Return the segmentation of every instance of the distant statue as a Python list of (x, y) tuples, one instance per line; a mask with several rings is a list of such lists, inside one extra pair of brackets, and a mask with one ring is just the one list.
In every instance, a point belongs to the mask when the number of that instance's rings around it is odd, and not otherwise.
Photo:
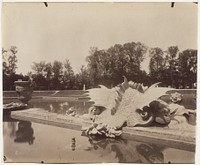
[(83, 86), (83, 91), (87, 90), (86, 89), (85, 83)]

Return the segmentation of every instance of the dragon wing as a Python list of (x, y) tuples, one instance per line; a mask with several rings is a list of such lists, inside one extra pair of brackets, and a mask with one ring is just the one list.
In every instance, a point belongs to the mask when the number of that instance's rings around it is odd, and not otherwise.
[(112, 95), (113, 91), (102, 85), (99, 85), (100, 88), (95, 88), (87, 90), (89, 93), (88, 92), (90, 99), (90, 101), (95, 103), (93, 104), (96, 106), (101, 106), (107, 108), (108, 102), (110, 95)]
[(158, 87), (158, 84), (160, 84), (160, 83), (156, 83), (154, 84), (148, 88), (145, 92), (140, 94), (140, 97), (136, 98), (135, 103), (137, 109), (141, 109), (145, 106), (149, 106), (149, 105), (152, 101), (156, 100), (162, 96), (167, 95), (169, 94), (166, 94), (167, 92), (173, 90), (173, 88), (170, 88)]
[(122, 97), (126, 90), (129, 87), (128, 82), (128, 81), (125, 76), (124, 78), (124, 82), (115, 87), (111, 89), (108, 88), (102, 85), (99, 85), (100, 88), (95, 88), (87, 90), (89, 93), (90, 101), (94, 102), (94, 106), (100, 106), (104, 107), (109, 110), (114, 111), (116, 111), (121, 101)]

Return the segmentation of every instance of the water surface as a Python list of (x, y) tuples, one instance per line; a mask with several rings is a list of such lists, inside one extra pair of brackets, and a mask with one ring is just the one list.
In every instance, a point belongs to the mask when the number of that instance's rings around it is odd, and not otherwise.
[[(101, 139), (99, 138), (82, 136), (80, 131), (74, 130), (53, 126), (36, 123), (28, 121), (14, 120), (7, 115), (4, 116), (3, 129), (4, 151), (6, 162), (22, 162), (67, 163), (86, 163), (109, 162), (115, 163), (116, 162), (121, 162), (125, 163), (129, 162), (134, 163), (194, 163), (195, 152), (189, 149), (187, 151), (169, 147), (165, 145), (157, 143), (146, 143), (134, 140), (120, 139)], [(29, 102), (36, 108), (41, 108), (44, 110), (51, 112), (65, 115), (67, 110), (72, 107), (76, 109), (78, 114), (88, 113), (88, 110), (91, 104), (84, 100), (65, 101), (58, 99), (51, 100), (45, 99), (33, 99)]]
[(194, 163), (194, 152), (181, 150), (154, 143), (146, 143), (138, 141), (122, 139), (102, 139), (91, 137), (81, 136), (81, 132), (74, 130), (58, 127), (25, 121), (14, 121), (10, 122), (6, 121), (3, 124), (4, 146), (4, 155), (6, 158), (6, 162), (33, 162), (56, 163), (81, 163), (104, 162), (115, 162), (148, 163)]

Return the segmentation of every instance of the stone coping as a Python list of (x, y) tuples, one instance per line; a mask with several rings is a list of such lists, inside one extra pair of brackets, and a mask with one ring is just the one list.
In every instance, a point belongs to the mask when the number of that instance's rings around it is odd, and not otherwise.
[(83, 124), (86, 125), (90, 125), (91, 123), (81, 118), (79, 118), (71, 117), (60, 114), (49, 112), (45, 110), (38, 108), (30, 108), (29, 110), (13, 111), (11, 113), (11, 117), (15, 119), (24, 120), (30, 121), (33, 122), (41, 123), (56, 126), (58, 126), (71, 129), (80, 130)]
[(148, 141), (153, 143), (157, 143), (179, 149), (187, 150), (191, 151), (195, 151), (195, 143), (196, 139), (195, 136), (195, 131), (179, 130), (171, 129), (171, 128), (151, 127), (124, 127), (123, 130), (123, 136), (126, 138), (139, 139), (145, 142)]
[[(195, 131), (185, 130), (178, 130), (165, 127), (166, 128), (156, 127), (124, 127), (122, 137), (124, 138), (153, 143), (157, 143), (179, 149), (188, 150), (194, 152), (195, 150)], [(70, 129), (81, 130), (82, 125), (87, 126), (91, 124), (91, 121), (89, 121), (83, 118), (79, 117), (72, 117), (66, 116), (62, 114), (58, 114), (46, 111), (42, 109), (38, 108), (31, 108), (27, 110), (25, 110), (15, 111), (11, 112), (11, 117), (15, 119), (21, 120), (25, 120), (33, 122), (46, 124)]]

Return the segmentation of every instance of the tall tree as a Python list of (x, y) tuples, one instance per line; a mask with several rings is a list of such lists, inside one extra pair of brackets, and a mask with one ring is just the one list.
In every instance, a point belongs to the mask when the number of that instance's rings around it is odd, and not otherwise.
[(63, 64), (64, 68), (63, 80), (62, 84), (63, 83), (65, 89), (71, 89), (73, 88), (74, 80), (74, 72), (72, 68), (69, 60), (67, 59), (66, 59)]
[(179, 55), (178, 62), (179, 60), (179, 72), (181, 80), (181, 84), (183, 88), (189, 87), (192, 88), (194, 83), (196, 83), (197, 79), (197, 50), (189, 49), (182, 51)]
[(63, 66), (62, 62), (55, 60), (53, 63), (52, 70), (53, 74), (52, 83), (52, 88), (58, 89), (61, 88), (61, 84), (62, 78), (63, 74), (62, 76), (63, 72)]
[(6, 90), (14, 90), (14, 81), (17, 80), (16, 74), (17, 62), (17, 55), (16, 57), (17, 52), (17, 48), (16, 46), (12, 46), (8, 49), (4, 49), (3, 47), (2, 51), (3, 73), (3, 89)]
[(47, 88), (49, 91), (52, 77), (52, 65), (49, 61), (49, 63), (46, 63), (45, 66), (44, 70), (47, 83)]
[(162, 49), (158, 48), (152, 48), (149, 50), (150, 58), (151, 56), (150, 63), (150, 67), (149, 65), (150, 69), (150, 72), (155, 72), (159, 71), (159, 69), (163, 68), (164, 64), (164, 58), (163, 54), (164, 54)]
[(45, 78), (46, 77), (49, 81), (51, 79), (52, 75), (52, 65), (49, 61), (49, 63), (46, 63), (44, 67)]
[(17, 52), (17, 47), (15, 46), (11, 46), (10, 49), (7, 50), (3, 48), (2, 50), (3, 60), (3, 72), (8, 75), (13, 74), (15, 74), (17, 66), (17, 57), (16, 55), (18, 51)]
[(87, 89), (91, 87), (92, 83), (91, 84), (91, 79), (88, 68), (86, 66), (82, 65), (79, 71), (76, 75), (76, 79), (75, 84), (78, 88), (79, 89), (83, 89), (84, 84), (86, 89), (87, 87)]
[(178, 46), (171, 46), (169, 47), (168, 47), (167, 51), (167, 55), (165, 59), (166, 61), (169, 65), (170, 78), (171, 86), (174, 87), (178, 87), (179, 82), (178, 81), (178, 61), (177, 61), (179, 49)]
[(149, 70), (150, 68), (150, 75), (152, 79), (157, 82), (158, 81), (162, 81), (163, 77), (162, 76), (162, 72), (164, 68), (164, 54), (163, 50), (157, 47), (156, 48), (152, 48), (149, 50), (149, 54), (151, 58), (150, 59)]
[(62, 62), (55, 60), (53, 64), (52, 70), (53, 74), (54, 79), (55, 78), (57, 78), (61, 77), (61, 76), (63, 72), (63, 66)]
[(130, 43), (127, 43), (123, 45), (119, 44), (117, 44), (113, 46), (106, 50), (99, 50), (96, 48), (92, 48), (90, 52), (90, 56), (87, 57), (89, 71), (93, 78), (93, 81), (94, 85), (103, 84), (109, 87), (111, 87), (121, 82), (122, 80), (122, 76), (124, 75), (128, 78), (130, 78), (136, 81), (138, 80), (140, 72), (140, 65), (144, 58), (144, 54), (146, 53), (147, 49), (147, 47), (143, 44), (139, 42), (136, 43), (134, 42)]
[(69, 60), (67, 59), (65, 60), (63, 66), (64, 64), (64, 75), (69, 76), (69, 77), (74, 75), (74, 72), (71, 66), (71, 64)]
[(44, 61), (40, 61), (42, 62), (33, 62), (32, 69), (35, 73), (35, 74), (39, 75), (43, 75), (44, 77), (44, 72), (46, 64), (46, 62)]
[(33, 62), (33, 64), (31, 68), (32, 68), (33, 72), (32, 76), (33, 80), (35, 83), (35, 89), (38, 90), (46, 90), (47, 88), (47, 81), (45, 77), (45, 69), (46, 63), (45, 61), (42, 61), (38, 62)]

